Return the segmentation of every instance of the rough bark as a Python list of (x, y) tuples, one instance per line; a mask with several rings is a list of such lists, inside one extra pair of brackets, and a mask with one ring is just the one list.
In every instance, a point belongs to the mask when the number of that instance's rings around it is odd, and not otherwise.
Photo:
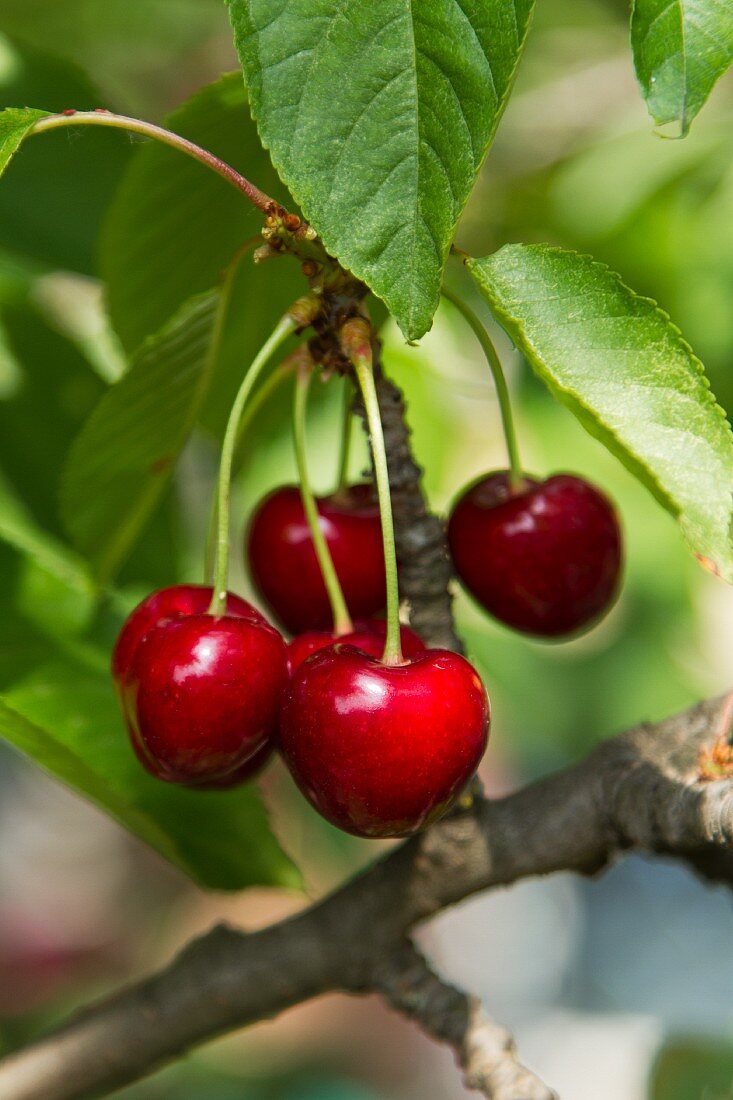
[[(222, 927), (193, 943), (159, 974), (91, 1008), (52, 1035), (0, 1064), (0, 1100), (67, 1100), (100, 1095), (135, 1080), (217, 1034), (270, 1016), (327, 990), (358, 992), (384, 987), (384, 961), (399, 949), (411, 927), (475, 892), (558, 870), (596, 873), (628, 849), (682, 858), (707, 877), (733, 884), (733, 780), (700, 781), (696, 776), (699, 755), (730, 730), (731, 696), (705, 702), (659, 724), (642, 726), (603, 744), (579, 764), (495, 802), (477, 799), (470, 810), (450, 816), (406, 843), (329, 897), (294, 917), (250, 936)], [(512, 1093), (486, 1093), (507, 1100)], [(511, 1100), (528, 1100), (520, 1090)]]

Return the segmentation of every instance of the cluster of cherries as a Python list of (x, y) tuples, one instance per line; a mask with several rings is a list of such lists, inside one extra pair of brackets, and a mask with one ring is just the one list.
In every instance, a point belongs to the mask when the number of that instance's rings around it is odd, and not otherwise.
[[(113, 673), (135, 751), (146, 768), (159, 778), (200, 788), (228, 788), (254, 777), (277, 748), (303, 793), (325, 818), (348, 832), (370, 837), (406, 836), (442, 814), (470, 780), (486, 747), (489, 720), (489, 703), (478, 674), (465, 659), (449, 651), (428, 649), (411, 629), (401, 627), (402, 660), (394, 665), (381, 661), (387, 624), (376, 616), (385, 605), (385, 567), (379, 510), (371, 485), (354, 485), (317, 501), (318, 517), (354, 624), (351, 631), (335, 636), (331, 608), (298, 487), (283, 487), (266, 498), (253, 515), (246, 546), (251, 575), (264, 601), (293, 638), (288, 644), (255, 607), (228, 593), (225, 614), (212, 615), (210, 586), (175, 586), (152, 594), (127, 618), (113, 654)], [(622, 555), (620, 531), (614, 509), (604, 495), (580, 478), (560, 474), (540, 483), (526, 478), (517, 490), (503, 471), (484, 477), (464, 491), (453, 508), (448, 527), (450, 549), (458, 576), (477, 601), (496, 618), (518, 630), (549, 638), (574, 633), (594, 622), (611, 605), (618, 587)]]
[[(315, 295), (294, 302), (253, 362), (234, 401), (222, 446), (215, 515), (217, 536), (213, 586), (175, 586), (152, 594), (130, 614), (113, 653), (113, 674), (134, 749), (143, 765), (160, 779), (200, 788), (227, 788), (252, 778), (277, 749), (304, 795), (325, 818), (346, 831), (368, 837), (403, 837), (416, 831), (443, 814), (469, 783), (485, 750), (489, 732), (490, 702), (477, 671), (460, 654), (429, 647), (399, 620), (399, 589), (387, 460), (372, 360), (372, 329), (359, 313), (344, 320), (337, 336), (362, 397), (371, 444), (375, 484), (345, 484), (350, 416), (345, 417), (340, 485), (333, 495), (317, 500), (309, 486), (305, 433), (307, 390), (318, 366), (303, 345), (290, 357), (297, 369), (293, 411), (293, 439), (301, 486), (277, 489), (256, 508), (248, 533), (246, 555), (253, 580), (265, 604), (293, 638), (289, 644), (255, 607), (227, 591), (231, 463), (244, 407), (270, 356), (290, 334), (312, 325), (323, 305)], [(621, 565), (621, 537), (613, 507), (600, 492), (579, 478), (560, 475), (539, 483), (520, 472), (507, 392), (496, 354), (484, 346), (497, 382), (511, 468), (478, 480), (459, 497), (448, 523), (448, 539), (457, 573), (472, 595), (495, 617), (517, 629), (548, 637), (576, 632), (600, 616), (616, 595)], [(478, 319), (464, 307), (464, 313), (486, 346)], [(386, 607), (386, 620), (375, 617)]]

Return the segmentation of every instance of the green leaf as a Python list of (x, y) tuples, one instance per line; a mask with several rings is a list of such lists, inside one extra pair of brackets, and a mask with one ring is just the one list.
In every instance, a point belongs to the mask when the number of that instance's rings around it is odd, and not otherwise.
[(109, 578), (127, 553), (153, 509), (194, 423), (209, 377), (215, 350), (214, 329), (219, 301), (219, 292), (211, 291), (188, 302), (162, 331), (142, 345), (127, 373), (103, 397), (71, 447), (61, 480), (61, 512), (74, 543), (94, 562), (99, 577)]
[(48, 112), (43, 110), (26, 108), (7, 108), (0, 112), (0, 176), (4, 173), (25, 138), (38, 120), (47, 116)]
[(733, 1100), (733, 1045), (719, 1040), (691, 1038), (673, 1040), (664, 1046), (657, 1056), (653, 1070), (650, 1091), (650, 1100)]
[[(101, 220), (134, 148), (125, 134), (96, 127), (77, 137), (68, 131), (51, 132), (26, 143), (0, 187), (0, 245), (53, 267), (96, 275), (96, 246)], [(36, 116), (71, 108), (86, 110), (108, 104), (79, 66), (0, 33), (0, 106), (27, 105), (44, 107)], [(4, 9), (2, 24), (9, 25)], [(36, 27), (42, 21), (36, 11)], [(29, 38), (39, 41), (35, 31)]]
[(72, 441), (107, 389), (79, 349), (51, 325), (33, 299), (39, 292), (40, 284), (36, 282), (27, 287), (24, 300), (0, 306), (0, 320), (13, 368), (0, 395), (0, 465), (17, 494), (41, 527), (61, 537), (65, 536), (58, 510), (58, 475)]
[[(186, 300), (216, 284), (221, 272), (245, 240), (258, 232), (263, 218), (246, 199), (201, 164), (155, 142), (137, 150), (112, 204), (103, 231), (100, 254), (101, 272), (108, 289), (108, 302), (112, 321), (128, 351), (134, 350), (146, 336), (156, 332)], [(287, 199), (251, 122), (240, 74), (235, 72), (200, 91), (165, 120), (169, 128), (217, 154), (275, 197)], [(246, 311), (246, 319), (259, 331), (263, 322), (260, 302)], [(254, 283), (260, 273), (246, 259), (242, 266)], [(275, 312), (264, 318), (263, 337), (275, 321)], [(287, 272), (299, 277), (297, 266), (286, 259)], [(247, 350), (241, 352), (240, 368), (248, 359)], [(280, 278), (286, 273), (278, 263)]]
[(330, 252), (383, 299), (407, 337), (415, 340), (427, 332), (439, 300), (441, 273), (456, 226), (501, 117), (526, 35), (534, 0), (422, 0), (317, 0), (313, 3), (285, 0), (274, 6), (261, 0), (229, 0), (230, 15), (254, 115), (277, 169)]
[(691, 123), (702, 107), (719, 77), (733, 64), (733, 7), (728, 0), (634, 0), (631, 29), (631, 39), (636, 71), (650, 114), (658, 125), (678, 123), (681, 137), (687, 133)]
[(0, 469), (0, 540), (31, 560), (47, 574), (60, 582), (75, 594), (76, 599), (90, 605), (95, 598), (96, 588), (85, 564), (81, 558), (37, 525), (13, 492)]
[(79, 661), (57, 657), (40, 667), (0, 696), (0, 735), (43, 768), (92, 801), (203, 886), (231, 891), (255, 884), (299, 885), (297, 873), (270, 831), (265, 811), (253, 783), (228, 792), (195, 792), (161, 782), (148, 775), (135, 758), (120, 719), (109, 674)]
[(489, 257), (469, 261), (467, 265), (495, 316), (556, 398), (637, 477), (678, 520), (691, 549), (707, 567), (733, 582), (733, 436), (724, 414), (715, 401), (701, 365), (670, 320), (651, 300), (637, 296), (612, 272), (587, 256), (546, 246), (508, 245)]

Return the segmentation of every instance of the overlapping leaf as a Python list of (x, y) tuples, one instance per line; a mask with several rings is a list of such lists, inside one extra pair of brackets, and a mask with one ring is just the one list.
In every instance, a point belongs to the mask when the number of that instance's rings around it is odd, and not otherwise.
[[(246, 199), (206, 167), (161, 144), (149, 143), (137, 151), (112, 204), (103, 231), (100, 256), (112, 321), (128, 351), (134, 351), (144, 338), (158, 331), (186, 300), (216, 284), (220, 273), (245, 240), (258, 232), (263, 217)], [(166, 119), (167, 127), (217, 154), (270, 194), (285, 200), (285, 195), (250, 118), (241, 75), (234, 72), (200, 91)], [(253, 269), (250, 260), (242, 264), (242, 278), (249, 272), (248, 293), (241, 296), (240, 367), (251, 358), (276, 319), (277, 303), (267, 316), (256, 288), (265, 269)], [(278, 277), (284, 284), (283, 295), (299, 275), (296, 265), (287, 260), (279, 266)], [(302, 279), (292, 295), (302, 293)], [(252, 332), (252, 345), (247, 338), (247, 324)], [(283, 300), (281, 313), (291, 300)]]
[(120, 719), (109, 675), (71, 657), (57, 657), (38, 667), (0, 696), (0, 735), (36, 763), (92, 801), (202, 885), (210, 888), (232, 890), (255, 884), (298, 885), (297, 873), (271, 833), (257, 789), (252, 784), (227, 792), (196, 792), (157, 781), (143, 770), (132, 751)]
[(631, 32), (632, 46), (637, 75), (651, 115), (659, 126), (678, 122), (681, 136), (685, 135), (718, 79), (733, 63), (733, 6), (729, 0), (634, 0)]
[(163, 330), (142, 345), (127, 373), (103, 397), (71, 447), (61, 482), (61, 507), (65, 523), (77, 546), (92, 560), (101, 579), (111, 576), (126, 554), (155, 505), (177, 457), (194, 424), (203, 397), (215, 353), (213, 335), (220, 294), (213, 291), (189, 301)]
[[(71, 550), (37, 525), (28, 512), (16, 498), (0, 470), (0, 540), (12, 548), (33, 564), (41, 573), (55, 582), (55, 588), (68, 594), (68, 603), (73, 605), (73, 618), (78, 623), (86, 623), (91, 616), (96, 598), (96, 588), (84, 561)], [(51, 608), (44, 607), (37, 610), (50, 616)], [(48, 625), (52, 631), (56, 624), (50, 621)]]
[(679, 522), (689, 545), (705, 565), (733, 582), (733, 434), (712, 394), (702, 367), (667, 316), (654, 303), (633, 293), (606, 267), (576, 253), (544, 246), (508, 245), (489, 257), (469, 261), (467, 265), (496, 317), (554, 395), (646, 485)]
[(299, 0), (228, 0), (236, 42), (260, 134), (286, 184), (333, 254), (383, 299), (408, 338), (419, 338), (430, 326), (438, 301), (442, 269), (458, 220), (499, 121), (525, 39), (534, 0), (370, 0), (316, 0), (306, 5)]

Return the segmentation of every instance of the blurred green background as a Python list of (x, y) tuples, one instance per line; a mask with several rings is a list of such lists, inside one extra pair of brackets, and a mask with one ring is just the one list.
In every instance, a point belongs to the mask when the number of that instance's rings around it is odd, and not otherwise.
[[(459, 232), (459, 244), (478, 256), (508, 241), (548, 241), (592, 253), (666, 308), (706, 365), (714, 391), (731, 415), (733, 399), (733, 83), (724, 78), (683, 143), (655, 137), (636, 86), (628, 44), (628, 6), (616, 0), (542, 0), (510, 105)], [(675, 867), (634, 858), (595, 883), (561, 877), (467, 903), (425, 932), (425, 946), (448, 975), (477, 987), (492, 1013), (515, 1028), (523, 1055), (569, 1100), (607, 1100), (720, 1100), (733, 1095), (731, 901)], [(732, 686), (733, 595), (690, 558), (672, 521), (639, 485), (549, 397), (498, 332), (513, 394), (525, 466), (535, 472), (582, 471), (617, 499), (629, 547), (623, 596), (607, 620), (584, 638), (564, 645), (537, 645), (494, 625), (459, 595), (458, 621), (493, 697), (495, 725), (484, 779), (497, 792), (575, 759), (605, 735)], [(257, 889), (229, 899), (203, 894), (97, 812), (7, 751), (0, 777), (0, 1043), (11, 1050), (87, 997), (165, 960), (186, 937), (222, 915), (253, 927), (304, 904), (299, 894)], [(0, 188), (0, 523), (21, 504), (38, 525), (62, 539), (57, 475), (70, 443), (104, 390), (124, 369), (123, 353), (105, 318), (95, 247), (105, 211), (135, 147), (121, 135), (61, 133), (29, 144)], [(56, 108), (105, 106), (158, 121), (199, 87), (237, 66), (220, 0), (0, 0), (0, 104)], [(448, 1100), (465, 1095), (447, 1056), (377, 1005), (329, 999), (211, 1047), (129, 1092), (129, 1097), (205, 1100)], [(498, 411), (485, 365), (459, 317), (446, 308), (418, 349), (405, 346), (395, 326), (385, 328), (387, 368), (407, 394), (415, 446), (432, 504), (441, 511), (472, 476), (504, 462)], [(234, 357), (201, 429), (180, 461), (174, 483), (123, 569), (119, 584), (126, 599), (177, 579), (197, 580), (222, 413), (241, 366)], [(29, 561), (0, 544), (0, 688), (11, 684), (43, 658), (51, 635), (85, 619), (87, 609)], [(309, 812), (277, 768), (262, 783), (282, 843), (303, 867), (309, 896), (317, 895), (374, 856), (374, 848), (335, 834)], [(240, 521), (268, 489), (295, 476), (284, 393), (256, 421), (235, 496)], [(314, 401), (312, 461), (317, 488), (327, 490), (336, 474), (339, 401), (331, 386)], [(120, 617), (112, 611), (93, 630), (109, 646)], [(247, 593), (248, 581), (238, 560), (234, 587)], [(365, 464), (362, 440), (352, 456), (355, 475)]]

